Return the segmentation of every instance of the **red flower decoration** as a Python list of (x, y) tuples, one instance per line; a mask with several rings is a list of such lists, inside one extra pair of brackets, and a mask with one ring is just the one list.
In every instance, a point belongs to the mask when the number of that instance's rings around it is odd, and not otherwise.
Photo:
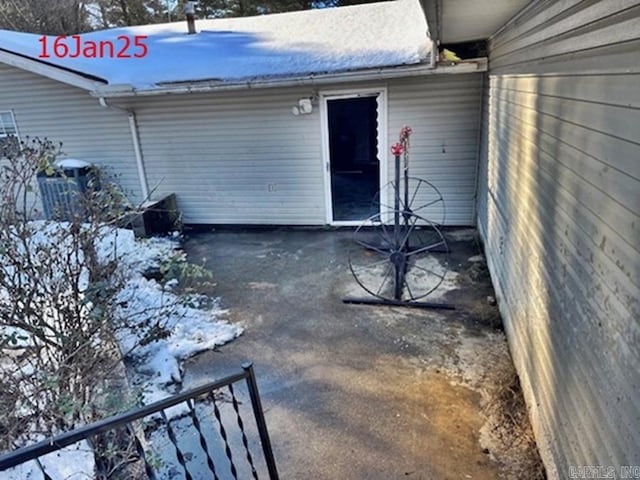
[(406, 125), (401, 129), (400, 136), (400, 140), (403, 141), (408, 139), (412, 132), (412, 128), (410, 126)]
[(399, 156), (403, 154), (404, 150), (404, 148), (402, 144), (400, 143), (396, 143), (391, 147), (391, 151), (394, 156)]

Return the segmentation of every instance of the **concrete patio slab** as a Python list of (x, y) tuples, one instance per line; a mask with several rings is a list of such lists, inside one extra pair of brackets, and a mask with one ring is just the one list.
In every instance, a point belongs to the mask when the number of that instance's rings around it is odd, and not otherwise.
[(512, 369), (504, 334), (495, 327), (498, 309), (486, 303), (493, 290), (487, 278), (477, 274), (479, 249), (473, 230), (449, 232), (451, 272), (434, 298), (456, 304), (455, 312), (342, 304), (344, 295), (363, 295), (347, 268), (347, 257), (352, 235), (349, 231), (276, 230), (219, 231), (189, 234), (184, 245), (191, 261), (199, 263), (203, 258), (218, 284), (212, 292), (229, 311), (229, 321), (240, 323), (247, 329), (240, 338), (216, 351), (200, 354), (185, 363), (185, 385), (189, 386), (236, 371), (244, 361), (254, 362), (281, 479), (385, 479), (474, 479), (517, 478), (519, 458), (505, 459), (500, 446), (493, 444), (483, 408), (500, 382)]

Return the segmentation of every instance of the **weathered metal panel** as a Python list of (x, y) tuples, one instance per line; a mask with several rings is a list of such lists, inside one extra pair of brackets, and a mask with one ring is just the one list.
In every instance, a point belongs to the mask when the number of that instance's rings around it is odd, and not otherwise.
[[(629, 33), (633, 40), (633, 29), (625, 29), (626, 22), (637, 21), (637, 0), (602, 0), (597, 2), (590, 2), (590, 5), (577, 5), (573, 2), (572, 8), (563, 11), (552, 17), (548, 16), (549, 10), (558, 9), (563, 2), (559, 2), (553, 7), (543, 11), (544, 18), (520, 22), (519, 27), (521, 33), (507, 41), (494, 41), (492, 47), (492, 57), (493, 61), (506, 54), (512, 55), (521, 54), (528, 56), (532, 56), (538, 53), (538, 48), (544, 49), (544, 56), (555, 54), (560, 45), (570, 45), (570, 52), (594, 47), (596, 41), (606, 45), (613, 43), (614, 38), (607, 38), (606, 34), (611, 34), (615, 31), (618, 36), (615, 40), (626, 37)], [(580, 43), (584, 38), (589, 42), (586, 46)], [(598, 35), (593, 35), (594, 30), (598, 30)]]
[(560, 74), (571, 75), (575, 70), (587, 74), (600, 75), (604, 70), (610, 74), (621, 74), (640, 73), (640, 65), (638, 61), (640, 49), (640, 41), (636, 40), (617, 45), (609, 45), (589, 50), (568, 53), (552, 57), (528, 60), (523, 57), (513, 58), (510, 63), (500, 67), (494, 64), (492, 74), (526, 75), (533, 71), (540, 75), (547, 74)]
[[(523, 40), (513, 40), (496, 48), (497, 38), (492, 43), (492, 54), (490, 58), (490, 69), (498, 69), (519, 63), (543, 60), (547, 61), (554, 57), (571, 55), (577, 53), (629, 42), (637, 40), (637, 31), (640, 26), (640, 4), (635, 0), (622, 1), (595, 2), (595, 6), (585, 6), (592, 2), (581, 4), (567, 12), (552, 18), (540, 29), (539, 25), (525, 35)], [(558, 24), (562, 25), (558, 33), (552, 30)], [(591, 10), (594, 10), (596, 15), (603, 15), (594, 20)], [(530, 35), (535, 38), (529, 40)], [(629, 65), (630, 68), (638, 65)]]
[(556, 19), (571, 15), (574, 8), (575, 8), (584, 0), (562, 0), (548, 1), (546, 2), (537, 0), (529, 3), (526, 8), (490, 36), (493, 49), (499, 48), (501, 45), (509, 43), (520, 37), (529, 35), (533, 32), (545, 29), (548, 24)]
[(538, 442), (550, 478), (569, 478), (571, 465), (612, 466), (620, 476), (620, 466), (640, 464), (640, 351), (637, 347), (640, 337), (640, 184), (639, 49), (633, 49), (640, 39), (639, 2), (558, 2), (536, 2), (524, 14), (491, 40), (489, 83), (485, 89), (478, 205), (478, 221), (517, 370), (520, 375)]
[(13, 110), (19, 134), (23, 140), (27, 137), (45, 137), (55, 142), (63, 142), (62, 151), (69, 157), (76, 158), (107, 167), (109, 172), (119, 175), (117, 179), (129, 197), (135, 201), (141, 200), (127, 113), (101, 107), (96, 98), (90, 97), (88, 93), (79, 89), (0, 63), (0, 111)]

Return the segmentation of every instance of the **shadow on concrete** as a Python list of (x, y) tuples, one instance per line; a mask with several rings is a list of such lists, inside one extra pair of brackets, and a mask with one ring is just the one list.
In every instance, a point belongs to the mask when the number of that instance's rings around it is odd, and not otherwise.
[[(213, 272), (217, 286), (213, 292), (229, 310), (229, 321), (241, 323), (247, 329), (240, 338), (214, 352), (206, 352), (185, 363), (187, 387), (232, 372), (244, 361), (254, 361), (281, 478), (346, 479), (431, 479), (498, 478), (501, 470), (479, 444), (479, 431), (484, 422), (479, 391), (484, 382), (492, 382), (488, 370), (500, 367), (482, 359), (485, 353), (499, 347), (500, 361), (511, 367), (505, 343), (502, 334), (476, 320), (472, 307), (473, 301), (485, 300), (491, 285), (467, 287), (453, 279), (446, 294), (459, 303), (459, 309), (453, 312), (411, 310), (399, 308), (344, 305), (340, 298), (354, 292), (355, 283), (347, 267), (347, 251), (351, 243), (350, 231), (251, 230), (202, 233), (191, 235), (184, 246), (193, 262), (206, 257), (206, 264)], [(469, 266), (467, 259), (478, 253), (472, 230), (463, 240), (453, 241), (452, 268), (459, 271)], [(482, 365), (473, 370), (462, 366), (462, 345)]]

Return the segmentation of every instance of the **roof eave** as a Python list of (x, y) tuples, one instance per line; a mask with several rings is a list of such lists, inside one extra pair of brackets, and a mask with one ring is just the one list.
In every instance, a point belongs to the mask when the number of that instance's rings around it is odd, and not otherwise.
[(91, 92), (98, 90), (107, 85), (107, 81), (58, 66), (5, 50), (0, 49), (0, 62), (41, 76)]
[(372, 81), (378, 81), (396, 78), (448, 74), (478, 73), (487, 71), (487, 58), (479, 58), (452, 65), (438, 65), (434, 68), (428, 64), (421, 64), (392, 67), (386, 67), (363, 70), (309, 75), (272, 78), (260, 78), (225, 82), (199, 81), (163, 84), (148, 88), (137, 89), (127, 85), (102, 86), (92, 92), (92, 96), (107, 98), (149, 96), (173, 94), (199, 93), (221, 91), (315, 85), (323, 85), (347, 82)]

